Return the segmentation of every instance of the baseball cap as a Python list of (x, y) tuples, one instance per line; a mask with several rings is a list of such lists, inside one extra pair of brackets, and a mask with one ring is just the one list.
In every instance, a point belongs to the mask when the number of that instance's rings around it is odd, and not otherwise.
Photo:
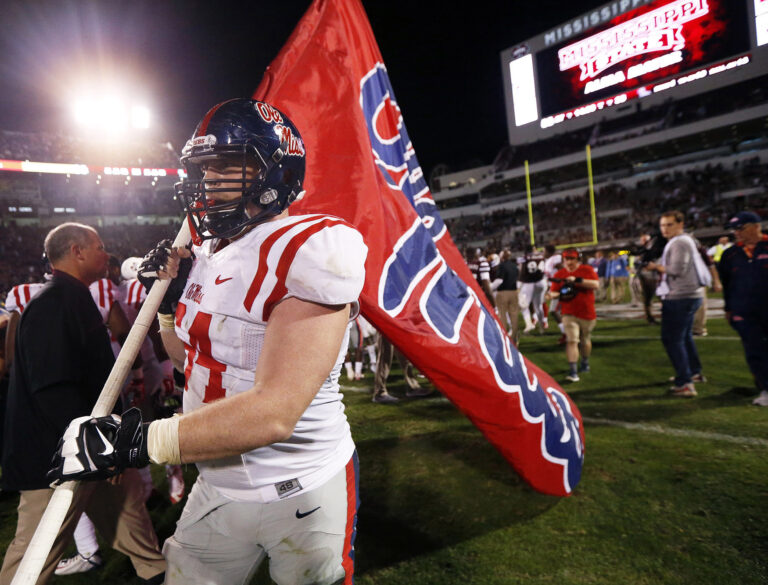
[(752, 223), (760, 223), (761, 219), (760, 216), (753, 212), (746, 211), (742, 211), (731, 217), (727, 224), (727, 228), (732, 229), (741, 229), (744, 225)]
[(565, 258), (578, 259), (579, 257), (579, 252), (575, 249), (569, 248), (571, 249), (567, 249), (562, 252), (562, 257)]

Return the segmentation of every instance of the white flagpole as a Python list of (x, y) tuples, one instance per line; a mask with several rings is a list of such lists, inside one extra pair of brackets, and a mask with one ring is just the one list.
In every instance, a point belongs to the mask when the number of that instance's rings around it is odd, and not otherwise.
[[(159, 306), (170, 284), (170, 280), (157, 280), (153, 285), (125, 341), (90, 416), (97, 417), (106, 416), (111, 413), (126, 378), (145, 338), (153, 322)], [(57, 486), (51, 499), (39, 523), (13, 579), (10, 585), (35, 585), (74, 497), (78, 482), (70, 481)], [(191, 239), (189, 222), (185, 216), (182, 226), (173, 243), (173, 248), (186, 246)]]

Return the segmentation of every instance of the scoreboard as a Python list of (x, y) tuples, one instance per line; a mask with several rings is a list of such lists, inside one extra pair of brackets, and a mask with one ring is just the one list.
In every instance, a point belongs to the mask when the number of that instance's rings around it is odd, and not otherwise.
[(768, 73), (768, 0), (615, 0), (523, 43), (503, 51), (501, 56), (510, 144), (520, 144), (594, 124), (604, 118), (608, 119), (622, 115), (636, 103), (639, 109), (671, 99), (678, 99)]

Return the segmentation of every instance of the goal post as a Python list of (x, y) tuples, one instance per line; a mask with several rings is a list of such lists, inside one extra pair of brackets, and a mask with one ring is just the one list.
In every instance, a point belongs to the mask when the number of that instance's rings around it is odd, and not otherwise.
[[(591, 241), (569, 243), (556, 245), (556, 249), (562, 249), (570, 247), (577, 247), (590, 246), (598, 244), (598, 239), (596, 213), (593, 174), (591, 156), (591, 148), (588, 143), (585, 148), (587, 169), (589, 200), (589, 205), (592, 237)], [(535, 241), (532, 198), (529, 163), (526, 159), (524, 163), (528, 211), (530, 237), (531, 245), (535, 247)]]

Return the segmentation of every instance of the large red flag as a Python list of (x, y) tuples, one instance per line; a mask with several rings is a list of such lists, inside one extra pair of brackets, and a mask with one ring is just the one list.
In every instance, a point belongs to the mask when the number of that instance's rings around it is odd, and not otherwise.
[[(583, 427), (577, 407), (550, 376), (522, 357), (511, 343), (457, 249), (439, 215), (420, 168), (367, 17), (359, 0), (315, 0), (267, 72), (253, 97), (273, 104), (286, 112), (300, 130), (307, 150), (306, 197), (291, 207), (291, 211), (326, 213), (344, 218), (361, 231), (369, 248), (366, 282), (361, 295), (362, 314), (387, 336), (477, 427), (534, 488), (547, 494), (568, 495), (579, 481), (584, 457)], [(456, 116), (472, 116), (457, 109)]]

